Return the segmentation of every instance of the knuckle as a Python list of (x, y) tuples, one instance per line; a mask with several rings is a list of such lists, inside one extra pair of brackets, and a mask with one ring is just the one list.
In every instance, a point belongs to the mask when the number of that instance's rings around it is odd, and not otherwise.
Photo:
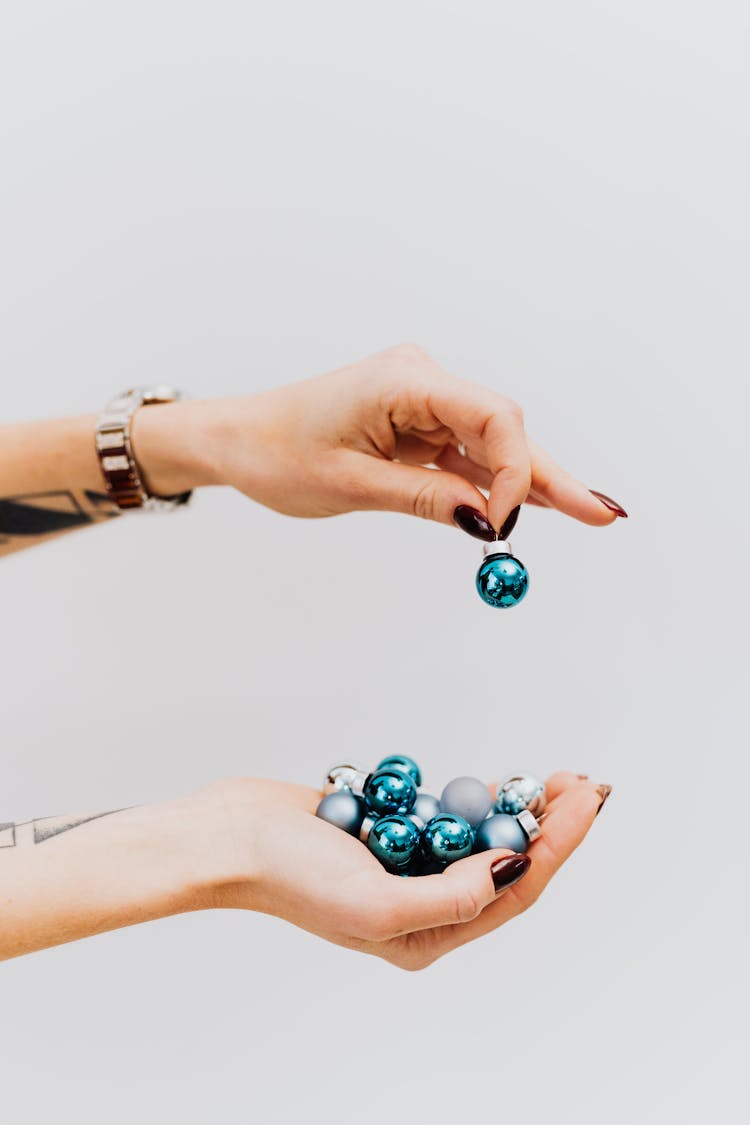
[(524, 415), (522, 407), (515, 400), (509, 399), (505, 399), (505, 405), (504, 407), (506, 416), (512, 421), (523, 425), (524, 421)]
[(520, 914), (524, 913), (537, 903), (542, 893), (543, 887), (539, 886), (531, 889), (522, 897), (517, 891), (514, 896), (517, 908), (517, 913)]
[(519, 495), (523, 494), (524, 498), (528, 494), (532, 481), (531, 469), (528, 463), (514, 463), (505, 466), (500, 469), (500, 474), (507, 485), (517, 491)]
[(481, 911), (482, 905), (474, 891), (469, 888), (462, 888), (456, 895), (454, 905), (454, 914), (456, 923), (465, 923), (471, 921), (477, 917)]
[(388, 350), (388, 354), (394, 359), (402, 362), (421, 363), (429, 361), (430, 357), (424, 348), (414, 343), (401, 343), (392, 347)]
[(424, 519), (435, 519), (437, 514), (438, 506), (438, 495), (437, 482), (433, 482), (428, 480), (419, 487), (413, 498), (412, 506), (414, 515)]
[(543, 858), (543, 862), (545, 866), (551, 874), (555, 872), (560, 868), (567, 857), (560, 849), (550, 836), (542, 834), (536, 842), (535, 840), (537, 860), (540, 858), (539, 854), (541, 851)]
[(519, 471), (518, 478), (519, 488), (523, 493), (525, 499), (531, 489), (532, 477), (530, 467), (526, 467), (521, 471)]
[(523, 891), (516, 887), (512, 887), (503, 893), (502, 897), (505, 908), (510, 908), (511, 916), (517, 916), (524, 913), (534, 905), (538, 899), (543, 888), (541, 887), (532, 887), (524, 886)]

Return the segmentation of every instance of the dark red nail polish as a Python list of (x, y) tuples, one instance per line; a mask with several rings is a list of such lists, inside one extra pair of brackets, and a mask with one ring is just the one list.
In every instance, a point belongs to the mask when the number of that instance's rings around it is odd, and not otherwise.
[(518, 506), (511, 511), (503, 524), (499, 533), (498, 538), (502, 540), (507, 540), (515, 527), (520, 513), (520, 506)]
[(473, 537), (490, 542), (497, 538), (496, 533), (487, 519), (482, 513), (468, 505), (460, 505), (454, 510), (453, 519), (457, 526)]
[(604, 784), (597, 787), (596, 790), (601, 799), (599, 807), (596, 814), (598, 816), (612, 791), (612, 785)]
[(590, 489), (590, 493), (594, 496), (607, 508), (619, 517), (628, 518), (628, 514), (625, 510), (619, 503), (602, 493), (596, 490)]
[(589, 775), (581, 774), (577, 774), (579, 775), (576, 775), (578, 779), (583, 781), (588, 780), (589, 780)]
[(491, 868), (491, 873), (496, 893), (506, 889), (520, 880), (526, 873), (532, 864), (529, 856), (525, 854), (515, 854), (496, 861)]

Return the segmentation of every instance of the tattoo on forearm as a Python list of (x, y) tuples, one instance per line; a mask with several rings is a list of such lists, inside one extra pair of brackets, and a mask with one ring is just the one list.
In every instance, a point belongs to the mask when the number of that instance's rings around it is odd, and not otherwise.
[(29, 494), (0, 499), (0, 557), (39, 543), (61, 534), (113, 518), (120, 514), (120, 510), (105, 494), (90, 490), (75, 492), (71, 490), (55, 491)]
[(27, 844), (36, 845), (85, 824), (124, 810), (111, 810), (104, 812), (75, 816), (70, 815), (51, 817), (18, 823), (0, 823), (0, 849), (11, 848)]

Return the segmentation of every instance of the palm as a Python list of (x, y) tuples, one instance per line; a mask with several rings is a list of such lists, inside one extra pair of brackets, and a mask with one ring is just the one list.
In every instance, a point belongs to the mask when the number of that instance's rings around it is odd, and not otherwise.
[[(489, 932), (532, 905), (558, 868), (585, 837), (601, 804), (601, 796), (593, 784), (570, 773), (558, 773), (547, 781), (549, 803), (541, 837), (531, 846), (532, 867), (521, 883), (496, 897), (490, 876), (491, 863), (509, 853), (497, 851), (474, 855), (451, 866), (444, 874), (407, 880), (387, 873), (360, 841), (313, 816), (322, 794), (311, 788), (285, 783), (249, 780), (235, 783), (232, 797), (235, 808), (234, 835), (246, 852), (256, 857), (256, 873), (239, 886), (234, 903), (281, 917), (336, 944), (375, 954), (406, 968), (420, 968), (452, 949)], [(242, 844), (243, 831), (253, 838)]]

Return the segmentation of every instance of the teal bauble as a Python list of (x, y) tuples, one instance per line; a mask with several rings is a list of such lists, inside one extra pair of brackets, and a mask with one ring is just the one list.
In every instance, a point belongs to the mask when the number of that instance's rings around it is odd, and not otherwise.
[(417, 788), (411, 776), (394, 767), (388, 767), (374, 771), (365, 782), (363, 796), (368, 809), (377, 817), (395, 814), (408, 814), (412, 809), (417, 799)]
[(448, 864), (463, 858), (471, 853), (474, 841), (474, 833), (469, 823), (461, 816), (449, 813), (440, 813), (432, 818), (426, 825), (422, 833), (421, 846), (424, 857), (440, 864)]
[(386, 757), (377, 765), (376, 770), (389, 767), (393, 767), (409, 775), (412, 779), (417, 787), (421, 786), (422, 782), (422, 775), (419, 765), (411, 758), (405, 755), (394, 754)]
[(405, 815), (390, 815), (378, 819), (370, 830), (367, 840), (368, 848), (384, 867), (393, 873), (406, 873), (418, 851), (421, 833), (418, 827)]
[(510, 608), (520, 603), (526, 595), (529, 583), (529, 575), (526, 568), (510, 551), (509, 543), (502, 541), (485, 544), (485, 557), (476, 575), (476, 585), (479, 595), (486, 604), (498, 608)]

